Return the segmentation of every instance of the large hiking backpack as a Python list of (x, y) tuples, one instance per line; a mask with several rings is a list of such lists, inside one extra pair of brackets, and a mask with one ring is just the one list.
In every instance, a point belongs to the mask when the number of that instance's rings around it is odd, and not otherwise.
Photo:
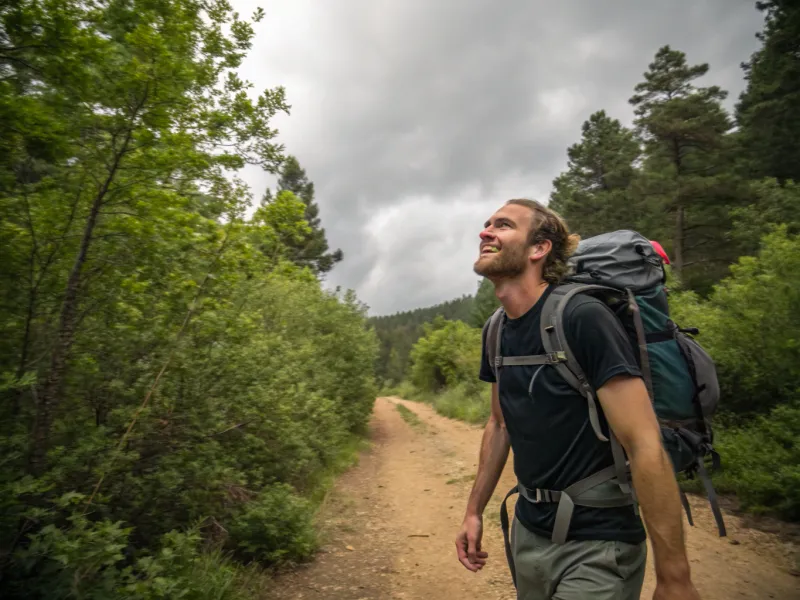
[[(698, 333), (696, 329), (681, 328), (670, 319), (662, 259), (646, 238), (633, 231), (621, 230), (582, 240), (569, 262), (570, 271), (563, 281), (551, 291), (542, 309), (541, 335), (545, 350), (544, 355), (505, 357), (501, 354), (502, 329), (505, 315), (501, 306), (484, 325), (488, 358), (500, 387), (503, 369), (519, 365), (550, 365), (587, 400), (588, 418), (597, 438), (610, 443), (614, 464), (562, 490), (533, 489), (520, 482), (509, 491), (501, 505), (501, 520), (512, 577), (516, 581), (508, 534), (509, 522), (506, 502), (511, 495), (518, 492), (529, 502), (552, 502), (558, 504), (552, 538), (555, 543), (565, 543), (574, 505), (603, 508), (630, 505), (637, 509), (635, 490), (631, 487), (630, 468), (623, 449), (611, 430), (607, 438), (601, 430), (595, 394), (566, 340), (563, 309), (576, 294), (589, 294), (602, 300), (621, 322), (636, 352), (649, 395), (660, 423), (663, 443), (676, 472), (701, 477), (721, 536), (726, 535), (723, 519), (704, 461), (710, 457), (712, 468), (719, 468), (719, 455), (714, 451), (710, 419), (716, 411), (719, 400), (719, 387), (713, 361), (692, 336)], [(691, 526), (693, 521), (687, 497), (681, 491), (681, 500)]]

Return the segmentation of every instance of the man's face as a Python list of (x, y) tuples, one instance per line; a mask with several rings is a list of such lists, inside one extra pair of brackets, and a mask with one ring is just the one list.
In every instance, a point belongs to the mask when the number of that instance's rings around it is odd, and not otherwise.
[(533, 219), (533, 212), (527, 207), (512, 204), (505, 205), (493, 214), (491, 218), (486, 221), (484, 230), (480, 234), (479, 256), (474, 265), (475, 273), (491, 279), (500, 278), (509, 278), (521, 275), (530, 264), (529, 255), (531, 248), (528, 244), (528, 235)]

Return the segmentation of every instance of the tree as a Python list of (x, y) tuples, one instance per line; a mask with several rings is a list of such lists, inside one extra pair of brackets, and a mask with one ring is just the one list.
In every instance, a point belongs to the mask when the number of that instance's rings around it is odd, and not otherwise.
[[(732, 142), (726, 135), (733, 125), (721, 104), (727, 93), (716, 86), (696, 87), (692, 81), (708, 73), (708, 64), (689, 66), (684, 53), (665, 46), (659, 49), (644, 76), (645, 80), (635, 86), (635, 94), (628, 100), (635, 108), (635, 124), (645, 144), (645, 158), (637, 192), (651, 205), (652, 214), (668, 214), (672, 221), (671, 234), (664, 238), (676, 275), (689, 285), (706, 286), (720, 277), (734, 256), (725, 242), (725, 233), (730, 227), (728, 208), (744, 201), (740, 181), (730, 173)], [(655, 235), (661, 235), (654, 226)]]
[(473, 303), (470, 315), (470, 323), (473, 327), (482, 328), (494, 311), (500, 306), (500, 302), (496, 296), (494, 285), (490, 280), (483, 278), (480, 282)]
[(783, 227), (790, 235), (800, 234), (800, 185), (789, 181), (782, 185), (775, 179), (765, 179), (750, 182), (753, 204), (732, 210), (733, 228), (730, 236), (732, 241), (738, 244), (742, 255), (752, 255), (758, 253), (763, 237)]
[(776, 178), (781, 182), (788, 180), (800, 181), (800, 112), (797, 108), (800, 104), (800, 6), (797, 2), (785, 0), (768, 0), (756, 2), (756, 8), (766, 14), (764, 31), (755, 34), (763, 44), (743, 66), (748, 87), (741, 93), (736, 109), (736, 116), (741, 132), (740, 137), (750, 176), (755, 178), (768, 177)]
[[(283, 164), (278, 182), (278, 192), (286, 190), (292, 192), (305, 203), (305, 218), (310, 227), (309, 234), (291, 244), (291, 258), (296, 264), (310, 267), (316, 274), (323, 274), (329, 272), (335, 264), (343, 260), (343, 253), (340, 248), (330, 253), (324, 229), (321, 225), (318, 206), (314, 200), (314, 184), (308, 179), (305, 171), (294, 156), (289, 156)], [(271, 192), (265, 196), (265, 201), (269, 202), (272, 196)]]
[[(70, 72), (55, 68), (59, 58), (48, 51), (38, 52), (42, 62), (54, 60), (53, 70), (32, 68), (43, 75), (44, 99), (22, 93), (8, 99), (21, 112), (45, 103), (59, 121), (65, 158), (51, 165), (52, 175), (32, 183), (23, 180), (17, 190), (17, 199), (24, 203), (73, 203), (72, 245), (61, 293), (46, 374), (37, 392), (30, 460), (32, 471), (43, 472), (52, 421), (61, 403), (73, 345), (89, 287), (100, 271), (89, 270), (108, 249), (98, 249), (99, 239), (145, 233), (148, 221), (163, 216), (203, 187), (212, 192), (214, 214), (234, 218), (243, 212), (245, 199), (240, 188), (226, 179), (224, 171), (250, 163), (274, 171), (280, 154), (268, 122), (277, 111), (286, 109), (282, 90), (267, 91), (254, 101), (244, 96), (245, 84), (231, 71), (239, 65), (253, 35), (251, 24), (224, 10), (203, 10), (202, 5), (186, 0), (165, 3), (140, 2), (74, 5), (55, 3), (51, 9), (62, 13), (54, 16), (79, 43), (71, 46), (78, 55)], [(33, 45), (38, 31), (35, 22), (19, 42), (14, 28), (4, 30), (12, 46)], [(222, 42), (227, 27), (232, 34)]]
[(636, 174), (635, 164), (640, 154), (639, 142), (634, 133), (601, 110), (594, 113), (582, 124), (582, 140), (568, 148), (568, 169), (554, 180), (549, 206), (567, 220), (571, 230), (585, 237), (621, 228), (640, 227), (642, 216), (637, 209), (638, 203), (631, 190), (631, 184)]

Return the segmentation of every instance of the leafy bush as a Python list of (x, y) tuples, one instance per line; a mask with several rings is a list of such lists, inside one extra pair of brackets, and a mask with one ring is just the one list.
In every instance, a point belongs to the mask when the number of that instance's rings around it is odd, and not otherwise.
[(199, 528), (193, 527), (185, 533), (171, 532), (163, 536), (158, 551), (152, 554), (142, 553), (132, 565), (124, 566), (129, 550), (131, 529), (106, 520), (93, 522), (76, 512), (69, 518), (70, 526), (60, 528), (50, 525), (33, 534), (28, 545), (16, 553), (16, 563), (20, 569), (7, 592), (11, 598), (53, 599), (84, 598), (88, 600), (164, 600), (181, 599), (190, 600), (245, 599), (233, 588), (238, 569), (218, 551), (203, 551)]
[(433, 398), (432, 403), (436, 411), (445, 416), (458, 419), (475, 424), (485, 424), (491, 412), (491, 387), (487, 384), (482, 384), (481, 390), (476, 393), (472, 385), (462, 383), (441, 393)]
[(778, 406), (767, 416), (759, 416), (751, 423), (743, 427), (722, 431), (716, 445), (725, 463), (719, 478), (720, 489), (736, 493), (744, 509), (759, 513), (772, 513), (789, 520), (800, 521), (800, 403), (795, 402), (789, 405)]
[(783, 227), (764, 237), (758, 256), (743, 256), (731, 269), (731, 275), (717, 285), (706, 303), (692, 292), (676, 293), (670, 301), (675, 319), (683, 326), (697, 326), (700, 330), (698, 340), (707, 348), (717, 365), (723, 396), (722, 409), (739, 414), (764, 413), (792, 396), (800, 383), (800, 238), (789, 236)]
[(424, 336), (417, 341), (411, 352), (410, 380), (420, 390), (430, 392), (440, 392), (446, 387), (451, 387), (476, 378), (480, 362), (481, 340), (481, 330), (470, 326), (461, 321), (446, 321), (438, 317), (432, 324), (426, 324)]
[(313, 519), (314, 515), (313, 508), (308, 501), (297, 496), (289, 486), (279, 484), (265, 488), (256, 499), (252, 500), (245, 505), (241, 513), (234, 518), (228, 529), (234, 543), (239, 551), (246, 559), (274, 563), (289, 560), (297, 561), (308, 558), (316, 548), (316, 536)]
[(396, 394), (404, 398), (431, 403), (439, 414), (473, 423), (485, 423), (491, 411), (490, 387), (478, 379), (481, 347), (481, 328), (474, 328), (461, 321), (448, 321), (437, 319), (426, 327), (426, 333), (413, 347), (411, 353), (412, 362), (410, 380), (395, 388)]

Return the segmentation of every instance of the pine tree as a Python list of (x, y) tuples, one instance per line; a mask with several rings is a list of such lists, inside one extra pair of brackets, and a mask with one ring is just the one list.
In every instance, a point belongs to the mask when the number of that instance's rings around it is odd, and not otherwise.
[(551, 196), (549, 206), (568, 221), (570, 229), (586, 237), (610, 230), (634, 226), (636, 214), (634, 198), (630, 189), (635, 173), (635, 164), (640, 152), (639, 142), (632, 131), (622, 126), (619, 121), (608, 116), (605, 111), (601, 110), (591, 115), (582, 125), (582, 140), (568, 148), (568, 169), (553, 181), (554, 191)]
[[(725, 236), (730, 227), (729, 208), (743, 202), (741, 183), (730, 172), (732, 143), (727, 134), (733, 124), (721, 104), (727, 93), (716, 86), (696, 87), (692, 81), (708, 73), (708, 64), (689, 66), (684, 53), (665, 46), (660, 49), (629, 101), (635, 108), (635, 123), (645, 143), (645, 158), (642, 177), (637, 185), (638, 191), (650, 206), (653, 215), (669, 215), (666, 225), (671, 229), (671, 236), (663, 239), (670, 253), (675, 274), (691, 287), (703, 288), (722, 275), (729, 262), (735, 258), (725, 243)], [(659, 236), (658, 227), (652, 229)]]
[[(329, 272), (335, 264), (343, 260), (343, 253), (341, 249), (330, 252), (324, 229), (321, 225), (318, 206), (314, 200), (314, 184), (308, 179), (305, 171), (294, 156), (288, 156), (283, 166), (278, 183), (278, 192), (286, 190), (291, 191), (306, 204), (305, 218), (312, 231), (300, 241), (293, 244), (290, 257), (292, 261), (301, 266), (309, 266), (316, 274), (323, 274)], [(268, 189), (264, 201), (268, 202), (272, 195)]]
[(736, 107), (736, 117), (741, 130), (741, 140), (749, 174), (754, 178), (773, 177), (782, 182), (789, 180), (800, 182), (800, 94), (800, 5), (796, 1), (778, 0), (756, 2), (757, 9), (766, 13), (765, 30), (756, 34), (763, 46), (753, 54), (750, 61), (742, 65), (748, 84)]
[(470, 324), (474, 327), (482, 327), (495, 310), (501, 305), (496, 296), (494, 286), (490, 280), (483, 278), (479, 284), (471, 309), (470, 320)]

